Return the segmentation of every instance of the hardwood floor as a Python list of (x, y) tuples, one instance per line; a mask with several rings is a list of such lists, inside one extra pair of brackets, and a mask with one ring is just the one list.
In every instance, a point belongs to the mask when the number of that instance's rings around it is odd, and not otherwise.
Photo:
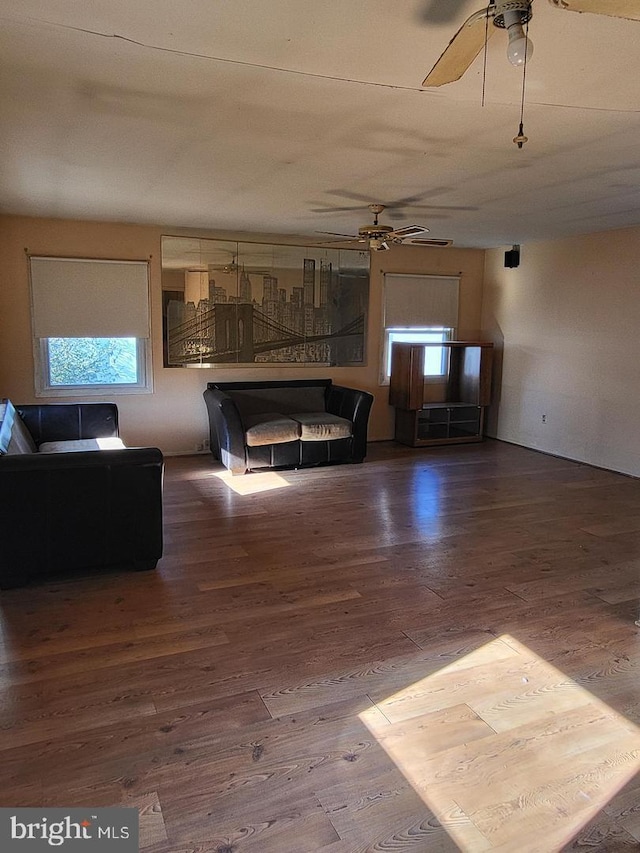
[(166, 552), (156, 572), (78, 575), (1, 593), (0, 806), (138, 806), (141, 814), (141, 849), (148, 853), (360, 853), (364, 851), (504, 851), (528, 853), (640, 850), (640, 630), (635, 626), (640, 604), (640, 481), (489, 440), (481, 445), (415, 450), (388, 443), (372, 444), (366, 464), (230, 477), (209, 457), (168, 458), (165, 491)]

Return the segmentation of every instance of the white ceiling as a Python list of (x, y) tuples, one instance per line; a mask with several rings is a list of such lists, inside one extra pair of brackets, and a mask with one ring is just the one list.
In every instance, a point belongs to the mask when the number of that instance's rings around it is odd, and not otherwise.
[(529, 34), (536, 50), (528, 66), (524, 123), (529, 142), (520, 151), (512, 141), (518, 129), (522, 75), (506, 61), (506, 35), (497, 32), (488, 47), (485, 107), (482, 103), (482, 54), (461, 81), (433, 90), (421, 89), (421, 82), (463, 20), (483, 3), (473, 0), (86, 0), (0, 0), (0, 211), (11, 213), (163, 224), (183, 227), (310, 235), (321, 240), (316, 231), (352, 232), (370, 220), (367, 203), (416, 199), (380, 217), (386, 224), (425, 224), (434, 238), (452, 238), (458, 246), (489, 247), (640, 224), (640, 23), (557, 10), (543, 0), (535, 0)]

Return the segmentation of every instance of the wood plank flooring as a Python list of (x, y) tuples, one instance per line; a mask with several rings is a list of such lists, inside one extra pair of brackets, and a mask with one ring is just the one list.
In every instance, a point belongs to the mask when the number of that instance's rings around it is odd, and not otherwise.
[(372, 444), (365, 464), (231, 477), (209, 457), (168, 458), (165, 488), (166, 552), (155, 573), (75, 574), (0, 594), (0, 786), (2, 806), (136, 806), (140, 809), (141, 849), (148, 853), (360, 853), (366, 851), (548, 853), (640, 850), (640, 630), (634, 624), (640, 612), (640, 481), (493, 441), (477, 445), (414, 450), (387, 442)]

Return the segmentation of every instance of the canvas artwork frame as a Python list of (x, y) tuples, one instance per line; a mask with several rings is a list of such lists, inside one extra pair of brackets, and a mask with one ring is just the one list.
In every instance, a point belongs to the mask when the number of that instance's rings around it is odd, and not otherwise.
[(366, 339), (369, 296), (369, 252), (351, 249), (219, 240), (166, 235), (162, 237), (163, 332), (165, 367), (268, 366), (342, 366), (363, 365), (366, 361)]

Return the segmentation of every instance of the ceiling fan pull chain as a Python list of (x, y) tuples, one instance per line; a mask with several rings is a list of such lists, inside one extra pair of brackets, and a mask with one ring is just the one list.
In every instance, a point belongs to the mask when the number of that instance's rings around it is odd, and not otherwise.
[(525, 34), (525, 47), (523, 69), (523, 74), (521, 100), (520, 120), (518, 134), (514, 137), (513, 142), (517, 145), (520, 150), (523, 146), (528, 140), (528, 138), (524, 133), (523, 124), (525, 100), (526, 70), (527, 70), (527, 47), (529, 23), (527, 19)]
[(485, 38), (484, 43), (483, 64), (482, 87), (482, 95), (481, 106), (484, 107), (485, 105), (486, 80), (488, 52), (489, 28), (489, 23), (491, 4), (487, 9), (485, 19)]

